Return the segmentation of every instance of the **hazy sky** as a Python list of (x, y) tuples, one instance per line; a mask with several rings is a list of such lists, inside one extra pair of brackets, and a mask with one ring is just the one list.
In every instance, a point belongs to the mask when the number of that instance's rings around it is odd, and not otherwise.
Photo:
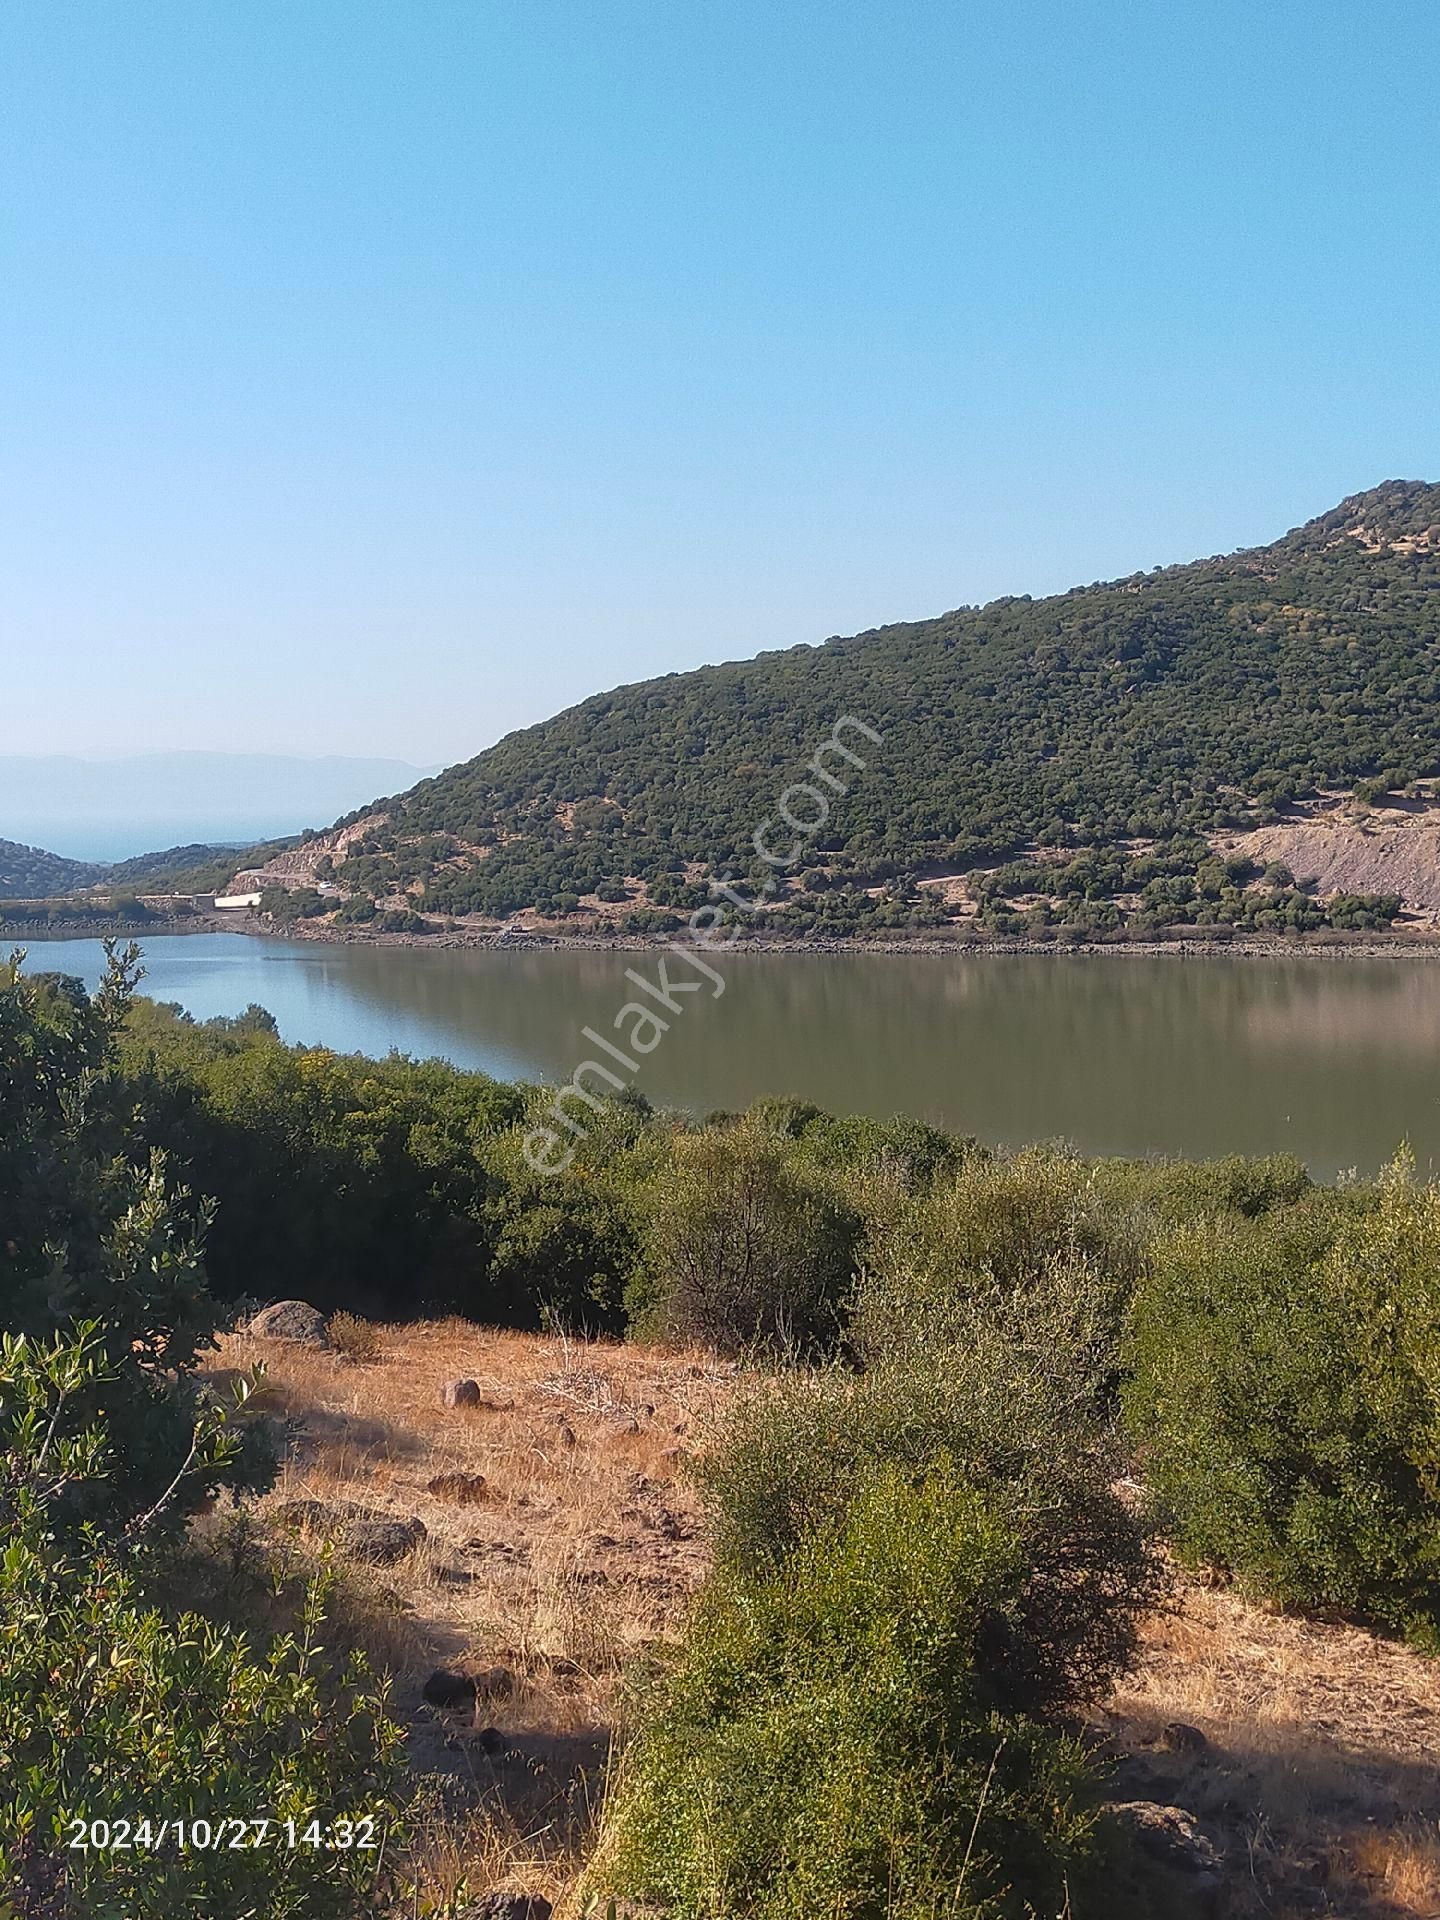
[(1037, 592), (1267, 538), (1384, 477), (1440, 478), (1440, 13), (1430, 0), (1063, 0), (1059, 2), (659, 0), (5, 0), (0, 38), (0, 751), (143, 751), (178, 745), (456, 758), (601, 686), (1019, 591)]

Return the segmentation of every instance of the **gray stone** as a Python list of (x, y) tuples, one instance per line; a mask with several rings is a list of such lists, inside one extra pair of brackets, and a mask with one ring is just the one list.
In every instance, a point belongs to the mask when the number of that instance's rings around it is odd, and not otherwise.
[(248, 1324), (247, 1330), (252, 1336), (289, 1341), (310, 1346), (327, 1347), (331, 1344), (326, 1329), (325, 1317), (313, 1306), (298, 1300), (286, 1300), (271, 1304), (254, 1315)]
[(473, 1379), (457, 1379), (445, 1383), (442, 1389), (442, 1404), (449, 1408), (462, 1408), (479, 1406), (481, 1399), (479, 1384)]
[(1219, 1851), (1191, 1813), (1179, 1807), (1143, 1800), (1110, 1804), (1105, 1810), (1128, 1831), (1141, 1851), (1153, 1859), (1192, 1878), (1197, 1886), (1219, 1885), (1222, 1861)]

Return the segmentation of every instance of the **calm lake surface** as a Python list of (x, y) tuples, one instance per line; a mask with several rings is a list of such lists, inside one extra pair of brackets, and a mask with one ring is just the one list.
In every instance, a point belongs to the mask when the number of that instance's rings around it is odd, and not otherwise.
[[(1089, 1153), (1204, 1155), (1289, 1149), (1325, 1178), (1346, 1167), (1371, 1172), (1407, 1137), (1423, 1167), (1440, 1165), (1440, 963), (1421, 960), (1221, 957), (782, 955), (726, 957), (724, 996), (693, 995), (635, 1081), (654, 1102), (704, 1112), (772, 1094), (799, 1094), (834, 1112), (912, 1113), (996, 1144), (1064, 1137)], [(146, 943), (144, 991), (203, 1018), (260, 1003), (275, 1015), (285, 1039), (371, 1054), (436, 1055), (507, 1078), (567, 1080), (578, 1060), (596, 1055), (581, 1027), (609, 1034), (621, 1006), (647, 997), (625, 978), (627, 967), (655, 978), (656, 958), (646, 954), (437, 950), (313, 944), (220, 935), (155, 938)], [(29, 966), (98, 978), (103, 956), (96, 941), (33, 941)], [(671, 978), (693, 975), (672, 960)]]

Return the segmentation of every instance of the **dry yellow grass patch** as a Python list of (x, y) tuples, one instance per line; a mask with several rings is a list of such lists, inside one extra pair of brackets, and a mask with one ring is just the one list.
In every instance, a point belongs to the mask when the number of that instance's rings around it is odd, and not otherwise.
[[(1147, 1623), (1141, 1666), (1109, 1704), (1108, 1726), (1129, 1770), (1214, 1825), (1229, 1843), (1236, 1914), (1334, 1913), (1436, 1920), (1440, 1915), (1440, 1664), (1356, 1628), (1278, 1616), (1249, 1606), (1232, 1594), (1177, 1583), (1170, 1606)], [(1199, 1728), (1209, 1743), (1200, 1754), (1168, 1751), (1164, 1728), (1177, 1720)]]
[[(436, 1786), (436, 1811), (428, 1826), (434, 1878), (441, 1887), (466, 1871), (473, 1889), (520, 1883), (557, 1899), (569, 1889), (593, 1815), (626, 1667), (645, 1647), (676, 1628), (707, 1564), (698, 1503), (681, 1470), (694, 1425), (724, 1391), (733, 1370), (703, 1355), (503, 1333), (456, 1321), (373, 1329), (374, 1338), (346, 1342), (364, 1357), (232, 1333), (213, 1362), (215, 1371), (266, 1369), (251, 1406), (285, 1426), (287, 1452), (276, 1487), (252, 1511), (270, 1521), (292, 1500), (345, 1503), (425, 1525), (424, 1541), (394, 1564), (348, 1572), (341, 1625), (395, 1677), (395, 1710), (409, 1725), (413, 1762)], [(441, 1712), (423, 1702), (422, 1684), (436, 1666), (477, 1674), (504, 1667), (514, 1684), (465, 1713)], [(460, 1377), (478, 1381), (480, 1405), (453, 1409), (441, 1405), (443, 1383)], [(464, 1504), (427, 1489), (447, 1476), (484, 1477)]]

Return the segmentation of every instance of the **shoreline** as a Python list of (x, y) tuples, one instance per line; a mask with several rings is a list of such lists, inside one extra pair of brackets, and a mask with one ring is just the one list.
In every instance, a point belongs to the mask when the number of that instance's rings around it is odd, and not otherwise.
[[(1043, 941), (998, 937), (975, 938), (956, 933), (878, 937), (745, 937), (724, 951), (734, 954), (809, 955), (873, 955), (949, 958), (972, 956), (1108, 956), (1374, 959), (1440, 959), (1440, 930), (1383, 935), (1338, 933), (1222, 939), (1200, 930), (1167, 938)], [(666, 949), (674, 936), (465, 929), (424, 934), (371, 932), (362, 927), (318, 927), (312, 922), (279, 927), (248, 914), (161, 916), (142, 926), (128, 921), (99, 922), (11, 923), (0, 908), (0, 947), (80, 939), (135, 939), (223, 934), (243, 937), (333, 945), (485, 952), (582, 952), (645, 953)]]

